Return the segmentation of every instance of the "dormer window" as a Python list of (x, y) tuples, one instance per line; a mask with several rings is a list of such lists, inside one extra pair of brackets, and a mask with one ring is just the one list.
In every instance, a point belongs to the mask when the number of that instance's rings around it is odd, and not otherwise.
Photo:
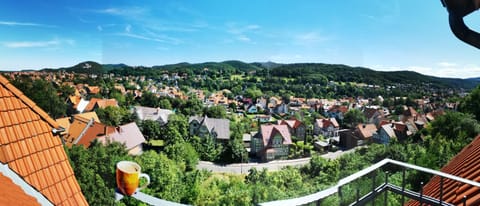
[(273, 140), (273, 145), (281, 145), (282, 143), (282, 137), (280, 136), (275, 136)]

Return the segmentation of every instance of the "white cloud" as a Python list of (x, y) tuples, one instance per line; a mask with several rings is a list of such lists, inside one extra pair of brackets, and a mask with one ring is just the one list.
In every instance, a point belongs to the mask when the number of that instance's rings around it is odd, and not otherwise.
[(253, 32), (251, 31), (257, 30), (261, 28), (259, 25), (253, 24), (246, 25), (242, 26), (240, 26), (236, 23), (227, 23), (228, 30), (227, 31), (232, 34), (243, 34), (249, 32)]
[(0, 21), (0, 25), (9, 26), (23, 26), (40, 27), (52, 28), (57, 27), (54, 25), (38, 24), (39, 23), (24, 22), (6, 21)]
[(248, 30), (254, 30), (262, 28), (258, 25), (252, 24), (254, 25), (247, 25), (245, 28)]
[(252, 40), (250, 38), (244, 35), (240, 35), (236, 38), (239, 40), (243, 42), (249, 42)]
[(129, 23), (125, 28), (125, 31), (128, 33), (130, 33), (132, 27)]
[(57, 46), (64, 44), (73, 45), (75, 44), (75, 41), (70, 39), (52, 39), (54, 40), (44, 41), (21, 41), (7, 42), (3, 42), (2, 45), (9, 48), (43, 48)]
[(112, 7), (114, 8), (108, 8), (97, 10), (91, 10), (91, 11), (96, 13), (112, 15), (129, 17), (133, 17), (144, 14), (148, 11), (144, 8), (138, 7), (120, 8), (116, 8)]
[(296, 43), (302, 45), (310, 45), (327, 41), (329, 38), (325, 36), (323, 36), (316, 32), (309, 32), (305, 33), (299, 34), (294, 37)]
[(448, 78), (463, 78), (480, 77), (480, 66), (468, 64), (469, 65), (462, 65), (457, 63), (445, 62), (440, 62), (433, 66), (408, 66), (404, 67), (392, 66), (377, 65), (371, 66), (365, 66), (373, 69), (381, 71), (398, 71), (405, 70), (417, 72), (426, 75)]
[(439, 61), (438, 66), (443, 67), (455, 67), (458, 65), (456, 63), (446, 62), (440, 62)]
[(128, 37), (143, 40), (152, 41), (156, 42), (173, 44), (177, 44), (181, 43), (181, 40), (167, 36), (163, 35), (154, 35), (148, 36), (131, 33), (119, 33), (115, 34), (115, 35)]
[(255, 24), (243, 25), (239, 25), (236, 23), (227, 23), (227, 32), (233, 35), (233, 38), (231, 39), (235, 39), (242, 42), (249, 43), (254, 43), (250, 37), (246, 35), (250, 34), (250, 35), (254, 33), (261, 28), (260, 26)]

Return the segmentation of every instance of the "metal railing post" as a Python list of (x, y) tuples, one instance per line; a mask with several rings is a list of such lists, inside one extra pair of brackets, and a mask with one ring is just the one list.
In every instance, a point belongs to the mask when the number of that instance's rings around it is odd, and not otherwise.
[(356, 203), (360, 202), (359, 201), (359, 189), (357, 184), (356, 193)]
[(440, 177), (440, 196), (439, 201), (441, 206), (442, 205), (443, 199), (443, 187), (444, 177)]
[(464, 196), (463, 199), (463, 206), (467, 206), (467, 196)]
[[(405, 176), (406, 170), (403, 166), (402, 175), (402, 193), (406, 192), (405, 191)], [(402, 205), (404, 205), (405, 201), (405, 195), (402, 195), (401, 204)]]
[[(388, 190), (384, 189), (384, 206), (388, 205), (387, 204), (387, 202)], [(388, 176), (389, 172), (387, 170), (385, 173), (385, 188), (388, 184)]]
[[(376, 171), (372, 172), (372, 194), (376, 193), (375, 189), (376, 187), (376, 172), (374, 172)], [(375, 206), (375, 197), (372, 202), (372, 206)]]
[(339, 205), (342, 206), (343, 206), (343, 200), (342, 187), (339, 187), (338, 189), (339, 201)]
[(423, 204), (423, 184), (425, 183), (421, 182), (420, 185), (421, 186), (420, 191), (420, 206), (424, 205)]

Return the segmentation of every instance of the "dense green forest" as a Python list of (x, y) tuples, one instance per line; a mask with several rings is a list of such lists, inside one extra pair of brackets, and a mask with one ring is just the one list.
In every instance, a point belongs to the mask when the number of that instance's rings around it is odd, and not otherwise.
[[(335, 64), (309, 63), (286, 64), (266, 63), (247, 63), (231, 60), (233, 61), (199, 63), (195, 64), (185, 63), (148, 67), (141, 66), (137, 67), (130, 66), (123, 64), (110, 64), (102, 65), (95, 62), (84, 62), (71, 67), (61, 68), (58, 70), (71, 71), (78, 73), (96, 74), (109, 73), (113, 73), (121, 75), (147, 75), (151, 78), (159, 77), (166, 72), (175, 72), (189, 74), (205, 74), (205, 68), (208, 68), (208, 72), (227, 74), (231, 75), (235, 74), (250, 73), (254, 72), (259, 77), (265, 78), (274, 77), (287, 77), (291, 78), (302, 77), (309, 79), (316, 79), (316, 77), (323, 76), (329, 81), (342, 82), (354, 82), (381, 85), (393, 85), (398, 83), (407, 84), (428, 84), (434, 87), (443, 88), (447, 87), (454, 88), (460, 88), (471, 89), (477, 85), (479, 80), (474, 78), (468, 79), (441, 78), (424, 75), (411, 71), (403, 71), (387, 72), (377, 71), (361, 67), (353, 67), (345, 65)], [(51, 68), (44, 71), (53, 71)], [(84, 65), (89, 64), (88, 69)]]

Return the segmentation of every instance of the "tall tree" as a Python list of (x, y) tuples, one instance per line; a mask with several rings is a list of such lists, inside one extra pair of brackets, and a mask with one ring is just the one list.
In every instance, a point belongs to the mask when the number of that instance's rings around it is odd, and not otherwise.
[(62, 90), (55, 88), (53, 84), (42, 79), (31, 80), (30, 78), (19, 78), (12, 82), (18, 88), (41, 108), (54, 118), (62, 117), (62, 116), (66, 115), (67, 107), (65, 100), (58, 96), (58, 92), (62, 92)]
[(162, 135), (163, 135), (162, 139), (164, 139), (166, 144), (172, 144), (186, 140), (189, 138), (188, 129), (188, 123), (186, 117), (180, 114), (173, 114), (169, 116), (169, 120), (164, 130)]
[(479, 108), (480, 102), (480, 85), (478, 86), (470, 92), (470, 94), (464, 98), (460, 105), (460, 110), (463, 112), (473, 114), (478, 121), (480, 121), (480, 106)]
[(131, 114), (127, 109), (120, 107), (107, 106), (107, 107), (103, 109), (101, 108), (96, 109), (96, 112), (98, 116), (102, 123), (103, 123), (110, 126), (117, 126), (133, 121), (132, 117), (131, 119)]
[(116, 163), (121, 160), (131, 160), (132, 158), (128, 156), (124, 146), (118, 143), (109, 144), (105, 146), (101, 142), (94, 141), (87, 150), (82, 146), (73, 145), (71, 148), (65, 149), (69, 157), (70, 163), (84, 195), (90, 205), (115, 205), (114, 192), (116, 187), (115, 168)]
[(204, 115), (205, 115), (211, 118), (226, 118), (226, 110), (224, 106), (219, 105), (217, 106), (206, 107), (204, 110)]
[(142, 133), (146, 139), (148, 141), (152, 140), (161, 139), (162, 137), (162, 129), (164, 129), (160, 126), (159, 122), (152, 120), (144, 120), (141, 125)]
[(169, 145), (165, 148), (165, 152), (169, 158), (177, 162), (179, 162), (183, 164), (185, 168), (185, 170), (190, 171), (194, 170), (198, 162), (199, 157), (197, 153), (190, 143), (186, 142), (176, 142), (176, 143)]
[(365, 116), (360, 110), (356, 109), (351, 109), (345, 113), (343, 121), (347, 127), (353, 128), (359, 124), (362, 123), (364, 123), (366, 120)]

